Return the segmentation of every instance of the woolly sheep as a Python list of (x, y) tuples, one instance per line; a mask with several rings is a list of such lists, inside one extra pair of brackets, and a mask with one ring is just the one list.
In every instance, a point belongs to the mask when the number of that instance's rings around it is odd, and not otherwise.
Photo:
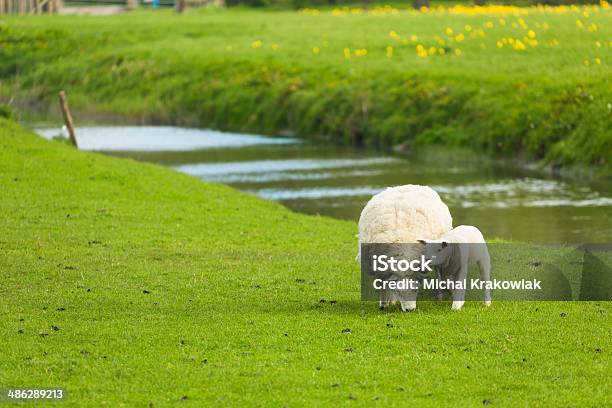
[[(452, 229), (452, 218), (447, 206), (443, 202), (437, 193), (431, 187), (416, 185), (405, 185), (387, 189), (373, 196), (363, 209), (359, 221), (359, 231), (358, 238), (360, 250), (363, 243), (412, 243), (417, 244), (417, 239), (436, 239)], [(393, 291), (391, 300), (400, 299), (402, 311), (413, 311), (416, 307), (416, 290)], [(423, 254), (423, 249), (418, 245), (410, 245), (404, 254), (405, 259), (419, 259)], [(380, 305), (381, 309), (387, 306), (389, 301), (386, 291), (381, 290), (380, 297)], [(360, 260), (360, 251), (356, 258)]]
[[(469, 263), (476, 263), (479, 268), (481, 281), (490, 282), (490, 256), (483, 236), (479, 229), (473, 226), (462, 225), (455, 228), (436, 240), (424, 239), (418, 241), (425, 246), (425, 257), (432, 260), (431, 264), (437, 267), (439, 280), (464, 282), (462, 287), (451, 290), (453, 302), (452, 309), (459, 310), (464, 304), (468, 267)], [(484, 302), (486, 306), (491, 306), (491, 296), (489, 287), (485, 285), (484, 296)], [(438, 298), (441, 299), (441, 291)]]

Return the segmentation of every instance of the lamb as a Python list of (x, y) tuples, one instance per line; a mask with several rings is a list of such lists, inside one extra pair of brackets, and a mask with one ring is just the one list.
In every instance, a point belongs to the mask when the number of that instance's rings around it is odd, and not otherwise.
[[(399, 243), (416, 244), (406, 246), (408, 253), (403, 254), (405, 259), (419, 259), (424, 252), (416, 240), (420, 238), (436, 239), (452, 229), (452, 218), (448, 208), (443, 202), (435, 191), (429, 187), (417, 185), (405, 185), (387, 189), (373, 196), (363, 209), (359, 221), (359, 229), (358, 240), (360, 249), (356, 259), (360, 261), (361, 249), (361, 244), (370, 243)], [(402, 311), (411, 311), (416, 309), (416, 290), (393, 291), (393, 299), (399, 297)], [(381, 309), (387, 306), (389, 302), (386, 291), (382, 290), (380, 294), (380, 305)]]
[[(479, 229), (473, 226), (460, 225), (438, 239), (434, 240), (428, 239), (419, 239), (418, 241), (425, 246), (425, 257), (432, 260), (432, 265), (438, 266), (438, 280), (462, 282), (462, 286), (451, 291), (453, 301), (452, 310), (460, 310), (464, 304), (468, 267), (469, 263), (477, 263), (480, 273), (480, 280), (490, 282), (490, 256), (483, 236)], [(484, 302), (487, 307), (491, 305), (491, 297), (490, 290), (485, 284)], [(441, 301), (441, 291), (438, 297)]]

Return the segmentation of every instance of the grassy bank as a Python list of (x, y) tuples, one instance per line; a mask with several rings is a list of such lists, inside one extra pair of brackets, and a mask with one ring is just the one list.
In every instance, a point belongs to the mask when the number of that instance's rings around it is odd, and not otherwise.
[(379, 312), (373, 303), (359, 303), (359, 271), (354, 259), (356, 224), (292, 213), (280, 206), (219, 185), (207, 184), (164, 168), (74, 150), (64, 144), (42, 140), (7, 120), (0, 119), (0, 212), (3, 216), (0, 226), (0, 336), (2, 340), (0, 383), (4, 386), (35, 387), (63, 386), (68, 390), (67, 406), (167, 405), (172, 403), (199, 406), (205, 403), (257, 405), (370, 404), (397, 406), (483, 405), (609, 406), (610, 312), (608, 303), (518, 303), (496, 302), (490, 310), (471, 302), (460, 313), (452, 313), (448, 303), (420, 303), (418, 313)]
[(587, 165), (605, 174), (611, 174), (612, 140), (611, 82), (612, 44), (611, 9), (606, 5), (601, 7), (521, 8), (494, 6), (477, 9), (458, 7), (424, 13), (380, 7), (368, 13), (346, 9), (294, 12), (272, 12), (248, 10), (191, 10), (181, 17), (168, 11), (134, 13), (110, 17), (36, 16), (5, 18), (0, 27), (0, 95), (6, 100), (27, 101), (27, 108), (53, 106), (54, 117), (57, 90), (67, 89), (74, 110), (101, 115), (114, 115), (147, 122), (184, 124), (268, 133), (294, 132), (303, 137), (386, 148), (401, 145), (406, 148), (421, 144), (440, 143), (470, 146), (493, 155), (518, 156), (555, 165)]

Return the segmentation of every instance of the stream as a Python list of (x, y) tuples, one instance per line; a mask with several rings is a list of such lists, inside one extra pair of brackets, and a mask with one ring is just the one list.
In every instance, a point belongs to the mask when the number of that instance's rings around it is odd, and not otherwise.
[[(579, 243), (608, 242), (612, 231), (612, 186), (604, 182), (588, 184), (545, 176), (540, 172), (501, 164), (471, 152), (442, 149), (429, 149), (402, 156), (308, 142), (291, 138), (280, 138), (187, 128), (134, 126), (100, 127), (80, 127), (76, 130), (80, 148), (167, 166), (207, 181), (226, 184), (269, 200), (277, 201), (294, 211), (357, 221), (361, 210), (371, 196), (389, 186), (408, 184), (428, 185), (435, 189), (450, 208), (455, 225), (467, 224), (479, 227), (488, 239), (494, 238), (543, 243)], [(36, 129), (40, 135), (50, 138), (60, 134), (60, 128)]]

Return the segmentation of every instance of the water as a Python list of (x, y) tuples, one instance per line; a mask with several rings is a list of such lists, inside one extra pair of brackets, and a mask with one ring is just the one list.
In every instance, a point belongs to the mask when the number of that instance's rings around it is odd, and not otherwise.
[[(466, 224), (478, 226), (487, 238), (499, 238), (530, 242), (554, 243), (609, 242), (612, 230), (612, 187), (605, 183), (589, 185), (546, 177), (537, 172), (502, 165), (467, 152), (432, 150), (400, 157), (373, 152), (308, 143), (295, 139), (224, 133), (205, 130), (164, 127), (84, 127), (76, 130), (80, 148), (169, 166), (207, 181), (223, 183), (281, 203), (295, 211), (357, 221), (361, 210), (371, 196), (388, 186), (407, 184), (424, 184), (434, 188), (450, 208), (455, 225)], [(59, 133), (57, 129), (43, 129), (38, 132), (47, 138)]]

